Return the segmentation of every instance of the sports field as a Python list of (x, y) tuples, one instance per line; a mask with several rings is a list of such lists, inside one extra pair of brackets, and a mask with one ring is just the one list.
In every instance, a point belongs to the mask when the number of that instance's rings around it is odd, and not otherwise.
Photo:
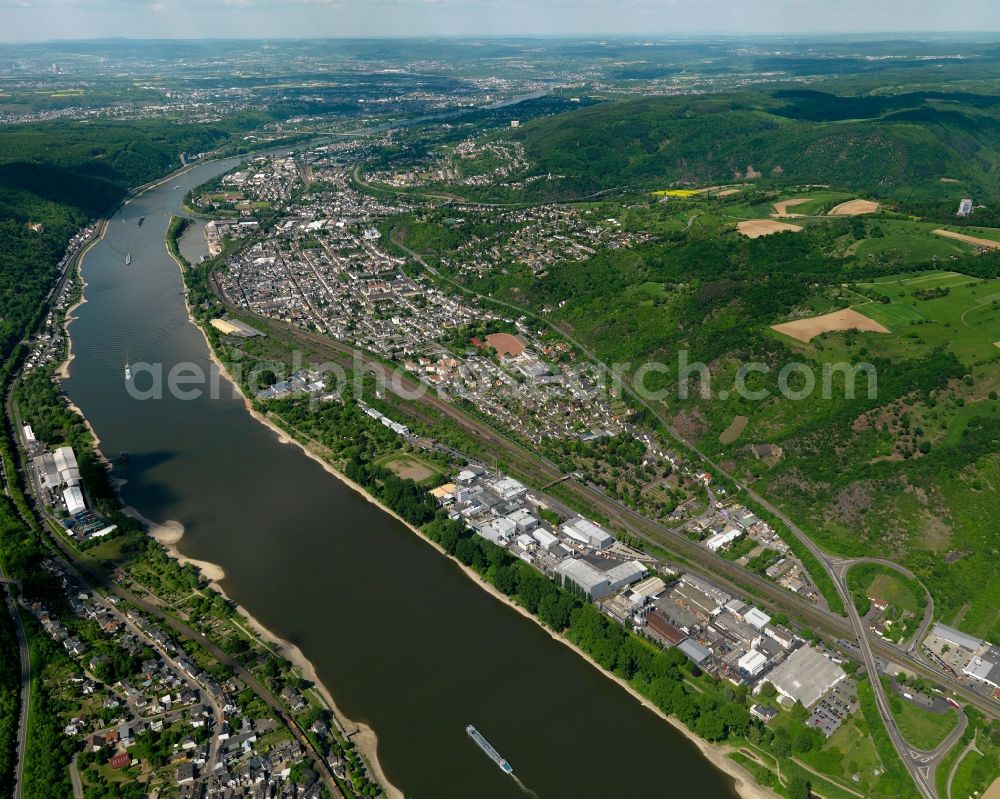
[(437, 476), (438, 472), (433, 468), (414, 456), (401, 453), (397, 453), (375, 462), (393, 471), (399, 477), (417, 482), (422, 482)]

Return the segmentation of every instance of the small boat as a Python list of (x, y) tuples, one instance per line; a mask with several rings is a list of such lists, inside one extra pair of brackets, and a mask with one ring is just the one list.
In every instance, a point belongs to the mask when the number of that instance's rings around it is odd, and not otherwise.
[(138, 220), (137, 226), (141, 227), (144, 222), (145, 218), (144, 216), (140, 216)]
[(125, 260), (125, 264), (128, 265), (131, 263), (131, 256), (130, 251), (126, 256)]
[(132, 378), (132, 374), (128, 357), (126, 357), (125, 366), (125, 378), (127, 382), (130, 382)]

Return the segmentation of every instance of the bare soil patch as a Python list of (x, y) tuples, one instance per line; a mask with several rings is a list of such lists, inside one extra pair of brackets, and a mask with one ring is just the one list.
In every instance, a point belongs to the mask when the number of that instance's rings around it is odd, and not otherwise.
[(770, 220), (746, 220), (738, 223), (737, 228), (738, 232), (752, 239), (783, 232), (797, 232), (802, 230), (801, 226)]
[(851, 216), (878, 212), (879, 204), (875, 202), (867, 200), (856, 199), (838, 205), (831, 209), (828, 215), (833, 216)]
[(409, 458), (397, 458), (386, 462), (385, 466), (399, 476), (399, 477), (419, 482), (432, 476), (435, 472), (430, 468), (417, 460)]
[(875, 321), (852, 309), (845, 309), (816, 317), (773, 325), (771, 329), (806, 343), (822, 333), (856, 330), (867, 332), (890, 333), (887, 328)]
[(496, 333), (486, 336), (486, 343), (497, 351), (498, 354), (503, 355), (519, 356), (525, 351), (525, 344), (517, 337), (513, 335), (505, 333)]
[(739, 415), (734, 417), (728, 428), (719, 435), (719, 439), (720, 443), (727, 445), (736, 441), (744, 431), (748, 423), (748, 417)]
[(932, 232), (936, 235), (960, 241), (987, 249), (1000, 249), (1000, 242), (982, 238), (979, 238), (942, 229), (937, 229)]
[(811, 198), (798, 198), (774, 203), (775, 212), (774, 216), (781, 218), (786, 217), (799, 217), (799, 214), (789, 214), (788, 209), (805, 203), (810, 201)]

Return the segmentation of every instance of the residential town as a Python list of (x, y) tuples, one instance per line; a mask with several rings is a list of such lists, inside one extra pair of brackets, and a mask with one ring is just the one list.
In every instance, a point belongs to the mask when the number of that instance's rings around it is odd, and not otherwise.
[[(35, 600), (28, 608), (55, 642), (63, 648), (76, 669), (67, 670), (59, 692), (78, 707), (63, 733), (84, 743), (78, 768), (85, 784), (92, 775), (96, 779), (141, 781), (151, 796), (223, 798), (236, 795), (315, 798), (331, 795), (313, 767), (311, 754), (238, 677), (219, 678), (220, 665), (188, 642), (178, 640), (165, 625), (114, 597), (92, 591), (54, 559), (44, 564), (63, 586), (68, 614), (60, 616)], [(292, 712), (304, 712), (311, 704), (292, 688), (281, 696)], [(309, 731), (320, 740), (330, 735), (329, 722), (318, 714)], [(332, 757), (329, 766), (344, 776), (344, 763)]]

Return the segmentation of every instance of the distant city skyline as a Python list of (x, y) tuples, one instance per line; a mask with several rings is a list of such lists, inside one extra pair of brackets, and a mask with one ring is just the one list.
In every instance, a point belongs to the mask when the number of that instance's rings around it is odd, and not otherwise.
[(498, 3), (482, 0), (149, 0), (0, 0), (0, 42), (25, 42), (106, 37), (159, 38), (262, 38), (387, 37), (443, 35), (506, 36), (600, 35), (878, 33), (977, 33), (1000, 30), (1000, 5), (993, 0), (967, 0), (962, 4), (933, 0), (842, 0), (832, 3), (827, 0), (514, 0)]

